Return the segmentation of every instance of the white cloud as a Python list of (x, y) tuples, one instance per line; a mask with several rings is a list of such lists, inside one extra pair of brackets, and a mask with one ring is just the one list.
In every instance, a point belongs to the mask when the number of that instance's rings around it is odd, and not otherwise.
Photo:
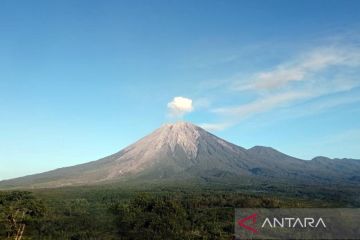
[(193, 105), (193, 101), (191, 99), (179, 96), (178, 97), (174, 97), (172, 101), (167, 104), (170, 116), (175, 117), (181, 117), (187, 113), (189, 113), (193, 111), (194, 109)]
[(345, 66), (354, 67), (360, 65), (360, 55), (358, 49), (345, 49), (325, 48), (321, 48), (308, 53), (289, 63), (279, 65), (272, 70), (257, 73), (248, 81), (239, 81), (234, 84), (234, 88), (237, 90), (270, 90), (285, 86), (296, 81), (306, 81), (313, 75), (332, 67)]
[(258, 113), (270, 110), (277, 107), (288, 104), (290, 102), (300, 99), (306, 98), (312, 95), (308, 92), (287, 92), (282, 94), (274, 95), (270, 95), (267, 97), (259, 99), (249, 103), (234, 107), (229, 107), (214, 109), (213, 112), (228, 115), (237, 116), (237, 119), (241, 119), (252, 115)]
[[(233, 125), (246, 118), (275, 109), (290, 107), (297, 103), (304, 102), (308, 100), (330, 95), (336, 93), (345, 93), (360, 86), (360, 80), (358, 79), (360, 66), (360, 49), (356, 47), (339, 48), (331, 47), (319, 48), (307, 53), (287, 62), (274, 67), (273, 70), (255, 73), (247, 80), (234, 79), (231, 90), (238, 91), (245, 91), (254, 93), (256, 97), (253, 101), (232, 106), (227, 106), (210, 110), (214, 113), (226, 117), (224, 122), (203, 124), (207, 128), (213, 130), (220, 130)], [(335, 98), (329, 107), (327, 103), (324, 108), (345, 104), (347, 101), (338, 103)]]

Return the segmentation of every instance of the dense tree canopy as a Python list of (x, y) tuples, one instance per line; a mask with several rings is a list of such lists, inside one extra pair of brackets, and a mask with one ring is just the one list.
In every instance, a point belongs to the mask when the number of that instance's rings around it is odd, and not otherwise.
[(1, 227), (6, 237), (16, 239), (14, 240), (19, 240), (23, 238), (25, 231), (27, 225), (33, 224), (35, 227), (40, 219), (45, 215), (45, 208), (41, 201), (35, 199), (30, 192), (25, 192), (15, 191), (13, 192), (0, 192), (0, 211)]
[[(310, 197), (311, 201), (303, 200), (283, 195), (273, 196), (273, 194), (265, 195), (251, 195), (239, 192), (224, 190), (196, 189), (180, 190), (161, 188), (145, 191), (126, 190), (96, 187), (92, 188), (70, 188), (33, 191), (35, 192), (15, 191), (0, 191), (0, 239), (25, 240), (29, 239), (90, 240), (100, 239), (104, 240), (127, 239), (231, 239), (234, 229), (234, 209), (244, 207), (304, 207), (349, 206), (350, 202), (346, 199), (340, 199), (331, 192), (323, 193), (319, 190), (301, 195)], [(313, 199), (327, 199), (317, 201)]]

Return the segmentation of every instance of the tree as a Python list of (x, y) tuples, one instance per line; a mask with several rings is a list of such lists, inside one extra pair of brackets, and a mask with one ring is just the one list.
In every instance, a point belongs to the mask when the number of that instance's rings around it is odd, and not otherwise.
[(189, 229), (190, 225), (187, 219), (187, 213), (181, 204), (177, 199), (166, 197), (151, 197), (147, 195), (140, 195), (127, 204), (119, 204), (112, 209), (113, 213), (119, 216), (117, 220), (119, 232), (121, 239), (187, 239), (187, 232)]
[(12, 238), (15, 240), (21, 240), (24, 235), (25, 229), (28, 224), (35, 219), (40, 218), (44, 216), (45, 208), (41, 201), (37, 200), (33, 196), (30, 192), (20, 191), (13, 191), (11, 192), (0, 192), (0, 217), (2, 220), (2, 225), (4, 225), (5, 233), (7, 238)]

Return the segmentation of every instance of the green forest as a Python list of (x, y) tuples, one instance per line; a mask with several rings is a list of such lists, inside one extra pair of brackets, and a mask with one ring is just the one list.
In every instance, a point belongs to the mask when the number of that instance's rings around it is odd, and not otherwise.
[(337, 192), (326, 189), (314, 189), (306, 193), (300, 188), (290, 188), (281, 192), (277, 190), (275, 186), (268, 186), (268, 192), (261, 189), (250, 192), (246, 189), (208, 188), (188, 188), (160, 187), (137, 189), (114, 187), (100, 186), (96, 187), (73, 187), (54, 189), (44, 189), (28, 191), (0, 191), (0, 238), (20, 240), (33, 239), (68, 239), (72, 240), (89, 239), (232, 239), (234, 228), (234, 209), (244, 207), (261, 207), (268, 208), (291, 207), (340, 207), (357, 206), (355, 202), (345, 196), (352, 195)]

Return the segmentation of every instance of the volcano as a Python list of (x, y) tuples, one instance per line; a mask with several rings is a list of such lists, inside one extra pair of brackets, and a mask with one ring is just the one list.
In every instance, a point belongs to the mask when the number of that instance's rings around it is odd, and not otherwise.
[(289, 156), (269, 147), (256, 146), (248, 149), (235, 145), (220, 138), (191, 123), (183, 122), (172, 124), (166, 124), (121, 151), (101, 159), (87, 163), (14, 179), (0, 181), (0, 188), (47, 188), (56, 187), (101, 184), (112, 182), (129, 182), (134, 181), (143, 182), (192, 179), (216, 179), (224, 181), (229, 177), (237, 177), (275, 181), (317, 182), (322, 183), (342, 182), (360, 184), (360, 161), (351, 159), (331, 159), (324, 157), (317, 157), (311, 160), (303, 160)]

